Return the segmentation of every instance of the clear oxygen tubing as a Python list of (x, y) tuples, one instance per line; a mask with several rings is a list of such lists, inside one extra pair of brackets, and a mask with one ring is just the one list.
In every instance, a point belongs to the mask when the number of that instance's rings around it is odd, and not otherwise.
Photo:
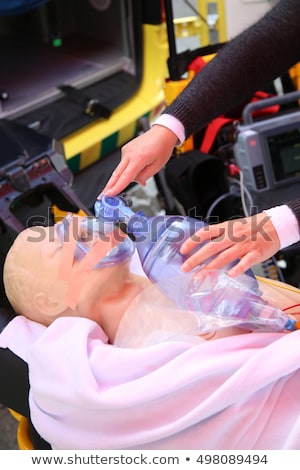
[(186, 257), (180, 253), (180, 248), (183, 242), (200, 228), (206, 225), (203, 221), (183, 216), (161, 216), (147, 217), (142, 212), (136, 213), (130, 208), (126, 199), (119, 196), (115, 197), (104, 196), (95, 203), (95, 215), (108, 232), (115, 226), (119, 226), (129, 235), (134, 238), (138, 254), (145, 274), (178, 308), (196, 312), (199, 322), (199, 332), (206, 332), (215, 329), (234, 325), (253, 330), (270, 331), (295, 330), (296, 321), (290, 318), (279, 309), (268, 304), (261, 296), (257, 281), (251, 270), (236, 278), (230, 278), (226, 272), (228, 267), (217, 271), (202, 271), (203, 265), (188, 273), (183, 273), (180, 268)]

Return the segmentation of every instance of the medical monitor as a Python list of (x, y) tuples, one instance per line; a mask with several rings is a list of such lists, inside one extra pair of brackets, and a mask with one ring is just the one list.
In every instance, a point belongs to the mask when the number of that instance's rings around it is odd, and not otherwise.
[(286, 114), (275, 114), (270, 118), (238, 125), (236, 141), (233, 148), (236, 164), (243, 173), (244, 184), (254, 197), (254, 201), (262, 208), (271, 205), (281, 203), (300, 196), (300, 112), (298, 107)]

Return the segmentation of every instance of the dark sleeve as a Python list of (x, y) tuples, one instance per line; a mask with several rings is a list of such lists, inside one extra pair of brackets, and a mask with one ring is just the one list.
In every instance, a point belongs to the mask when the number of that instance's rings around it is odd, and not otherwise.
[(295, 199), (295, 200), (287, 202), (286, 204), (293, 212), (296, 217), (298, 222), (299, 228), (300, 230), (300, 199)]
[(181, 121), (185, 128), (186, 137), (198, 131), (206, 124), (219, 115), (227, 112), (250, 99), (254, 92), (270, 84), (272, 80), (283, 74), (300, 59), (300, 0), (280, 0), (278, 4), (256, 23), (228, 42), (218, 53), (215, 58), (198, 73), (188, 86), (171, 104), (164, 112), (172, 115)]

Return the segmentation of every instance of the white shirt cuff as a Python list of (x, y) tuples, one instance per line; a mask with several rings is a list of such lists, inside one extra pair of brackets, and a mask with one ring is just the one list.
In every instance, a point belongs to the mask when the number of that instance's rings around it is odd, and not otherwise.
[(178, 138), (178, 141), (177, 145), (182, 145), (185, 140), (185, 130), (183, 125), (178, 119), (171, 115), (167, 114), (162, 114), (151, 124), (154, 125), (160, 125), (167, 128), (173, 132)]
[(270, 218), (275, 228), (280, 241), (280, 248), (282, 249), (287, 247), (299, 241), (300, 239), (299, 227), (298, 222), (292, 210), (286, 205), (279, 205), (264, 211)]

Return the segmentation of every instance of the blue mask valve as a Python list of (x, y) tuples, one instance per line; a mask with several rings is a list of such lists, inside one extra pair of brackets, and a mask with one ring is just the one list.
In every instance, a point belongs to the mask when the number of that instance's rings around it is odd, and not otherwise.
[(288, 317), (287, 322), (284, 328), (284, 329), (290, 331), (295, 331), (296, 329), (296, 320), (292, 319), (293, 318), (289, 318)]

